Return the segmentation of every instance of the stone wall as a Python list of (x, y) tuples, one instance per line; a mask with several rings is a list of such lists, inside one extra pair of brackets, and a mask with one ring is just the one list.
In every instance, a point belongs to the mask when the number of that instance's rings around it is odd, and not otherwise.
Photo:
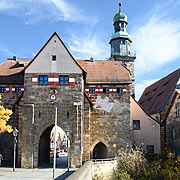
[(176, 93), (173, 98), (172, 103), (171, 101), (172, 107), (168, 109), (170, 109), (166, 122), (166, 137), (167, 147), (173, 152), (177, 154), (180, 154), (180, 113), (176, 112), (178, 111), (180, 112), (178, 109), (180, 109), (180, 102), (179, 95)]
[[(83, 104), (84, 100), (83, 83), (83, 79), (82, 75), (75, 74), (75, 85), (59, 86), (61, 85), (32, 85), (32, 74), (25, 74), (25, 89), (23, 103), (23, 118), (22, 145), (23, 143), (22, 152), (22, 167), (38, 167), (38, 157), (39, 141), (42, 134), (48, 127), (54, 125), (55, 113), (55, 107), (59, 108), (58, 109), (58, 125), (66, 132), (68, 129), (70, 132), (70, 140), (71, 144), (70, 159), (70, 163), (71, 167), (77, 167), (81, 166), (82, 160), (82, 129), (83, 111), (84, 107)], [(53, 103), (50, 100), (50, 88), (56, 88), (57, 91), (56, 98)], [(33, 107), (34, 109), (34, 121), (33, 118)], [(77, 106), (74, 102), (79, 103)]]
[(113, 170), (114, 169), (116, 168), (117, 164), (117, 160), (110, 160), (112, 161), (107, 161), (93, 162), (92, 165), (92, 170), (91, 168), (92, 173), (92, 177), (98, 176), (96, 177), (101, 176), (106, 177), (106, 174), (108, 177)]
[[(125, 93), (117, 94), (119, 93), (99, 94), (101, 93), (88, 94), (88, 95), (91, 100), (93, 104), (93, 109), (90, 114), (90, 152), (86, 148), (86, 154), (90, 153), (92, 159), (93, 157), (93, 150), (97, 143), (101, 142), (106, 146), (108, 151), (107, 158), (112, 157), (114, 157), (116, 153), (112, 145), (115, 144), (117, 145), (117, 149), (122, 148), (120, 147), (125, 147), (127, 143), (130, 144), (132, 143), (130, 119), (130, 92), (129, 85), (123, 85), (127, 90), (127, 92)], [(120, 86), (117, 87), (122, 87), (122, 85)]]
[(116, 160), (110, 160), (112, 161), (107, 161), (93, 162), (89, 161), (87, 162), (80, 168), (75, 172), (69, 176), (66, 180), (89, 180), (96, 179), (98, 177), (103, 177), (103, 179), (109, 179), (108, 176), (111, 176), (111, 173), (114, 168), (116, 168), (117, 162)]
[[(18, 104), (20, 97), (21, 99), (22, 93), (18, 93), (12, 92), (12, 87), (22, 87), (22, 85), (1, 85), (1, 87), (9, 87), (9, 90), (11, 90), (7, 93), (1, 93), (2, 98), (1, 101), (3, 106), (13, 111), (13, 115), (12, 113), (10, 120), (9, 118), (8, 124), (12, 126), (13, 128), (16, 127), (19, 131), (21, 124), (19, 124), (19, 117), (20, 115), (21, 117), (20, 112), (21, 114)], [(13, 166), (13, 152), (14, 144), (13, 137), (12, 133), (8, 133), (6, 132), (1, 134), (0, 135), (0, 152), (3, 156), (2, 166)], [(19, 157), (19, 149), (20, 147), (18, 145), (17, 150), (17, 157)], [(20, 159), (19, 160), (18, 158), (16, 166), (20, 166)], [(20, 141), (20, 137), (18, 135), (18, 141)]]

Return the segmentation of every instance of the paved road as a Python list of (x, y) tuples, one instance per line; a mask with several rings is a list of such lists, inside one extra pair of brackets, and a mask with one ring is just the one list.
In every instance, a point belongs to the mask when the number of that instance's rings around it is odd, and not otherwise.
[[(6, 168), (0, 167), (0, 180), (2, 179), (3, 180), (7, 179), (10, 180), (52, 180), (53, 178), (53, 172), (52, 165), (47, 165), (49, 166), (43, 166), (39, 168), (31, 169), (16, 168), (16, 171), (14, 172), (13, 173), (12, 168)], [(57, 167), (55, 171), (55, 180), (62, 180), (66, 179), (69, 175), (73, 173), (76, 169), (70, 169), (69, 173), (68, 171), (67, 173), (67, 156), (63, 157), (57, 158)]]
[[(68, 162), (67, 164), (68, 157), (66, 155), (62, 155), (64, 156), (60, 156), (59, 158), (56, 158), (56, 168), (62, 168), (60, 169), (64, 168), (67, 168)], [(53, 166), (53, 157), (51, 160), (51, 164), (41, 166), (40, 168), (52, 168)]]

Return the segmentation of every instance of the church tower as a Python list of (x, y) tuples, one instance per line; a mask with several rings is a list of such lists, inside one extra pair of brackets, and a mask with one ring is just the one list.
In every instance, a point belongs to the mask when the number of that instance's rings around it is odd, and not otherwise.
[(127, 32), (126, 30), (127, 26), (127, 17), (121, 10), (121, 3), (119, 3), (119, 12), (115, 15), (113, 19), (114, 22), (113, 27), (114, 25), (114, 32), (111, 37), (110, 42), (109, 42), (111, 46), (111, 60), (114, 61), (120, 61), (130, 70), (132, 85), (131, 91), (131, 95), (134, 96), (134, 91), (135, 93), (134, 86), (134, 61), (136, 57), (131, 54), (131, 49), (130, 51), (132, 41), (131, 38), (131, 37)]

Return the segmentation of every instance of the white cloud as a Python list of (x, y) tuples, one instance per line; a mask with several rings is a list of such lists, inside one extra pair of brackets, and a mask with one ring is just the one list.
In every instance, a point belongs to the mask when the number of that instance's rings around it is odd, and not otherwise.
[(138, 101), (143, 92), (145, 88), (159, 80), (160, 79), (152, 79), (150, 80), (144, 80), (137, 83), (135, 83), (135, 97), (137, 101)]
[[(171, 19), (174, 13), (179, 11), (178, 3), (171, 0), (167, 0), (169, 1), (159, 4), (154, 7), (153, 11), (148, 13), (149, 17), (146, 21), (146, 23), (142, 25), (138, 24), (138, 26), (134, 27), (132, 31), (133, 43), (133, 47), (137, 52), (137, 57), (135, 65), (135, 68), (138, 69), (137, 74), (141, 74), (145, 72), (148, 72), (155, 69), (159, 69), (161, 67), (165, 64), (173, 61), (180, 57), (180, 19), (173, 20)], [(166, 9), (166, 11), (163, 10)]]
[(73, 54), (76, 59), (88, 59), (91, 57), (92, 57), (96, 59), (104, 59), (109, 58), (110, 52), (110, 50), (108, 44), (106, 47), (106, 43), (102, 42), (102, 41), (97, 34), (87, 34), (78, 36), (76, 35), (71, 34), (71, 38), (69, 42), (68, 43), (70, 49), (73, 53)]
[(6, 14), (19, 16), (24, 18), (26, 24), (38, 22), (41, 19), (48, 19), (52, 21), (56, 21), (61, 20), (66, 21), (85, 22), (96, 23), (97, 21), (98, 20), (94, 17), (89, 18), (85, 16), (81, 10), (76, 7), (71, 2), (71, 4), (66, 0), (37, 0), (39, 1), (31, 0), (0, 0), (0, 12)]
[(158, 18), (159, 17), (155, 16), (150, 19), (148, 23), (143, 26), (139, 28), (133, 33), (134, 41), (133, 43), (135, 48), (137, 52), (136, 69), (139, 69), (138, 73), (141, 72), (150, 71), (161, 66), (166, 63), (172, 61), (176, 60), (180, 55), (180, 21), (171, 21), (166, 19), (166, 21)]
[(2, 11), (5, 10), (17, 8), (17, 4), (15, 3), (13, 2), (15, 1), (11, 1), (5, 0), (7, 1), (3, 0), (0, 0), (0, 8)]

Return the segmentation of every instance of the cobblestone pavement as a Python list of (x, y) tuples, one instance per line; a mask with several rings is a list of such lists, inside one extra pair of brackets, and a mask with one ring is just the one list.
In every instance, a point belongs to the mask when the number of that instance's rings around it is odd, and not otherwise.
[[(32, 169), (16, 168), (14, 173), (12, 168), (6, 168), (0, 167), (0, 180), (8, 179), (9, 180), (52, 180), (53, 178), (53, 169), (51, 168), (36, 169)], [(61, 169), (57, 168), (55, 171), (55, 180), (63, 180), (65, 179), (75, 171), (74, 169), (70, 169), (69, 173), (68, 171), (67, 173), (67, 169)]]

